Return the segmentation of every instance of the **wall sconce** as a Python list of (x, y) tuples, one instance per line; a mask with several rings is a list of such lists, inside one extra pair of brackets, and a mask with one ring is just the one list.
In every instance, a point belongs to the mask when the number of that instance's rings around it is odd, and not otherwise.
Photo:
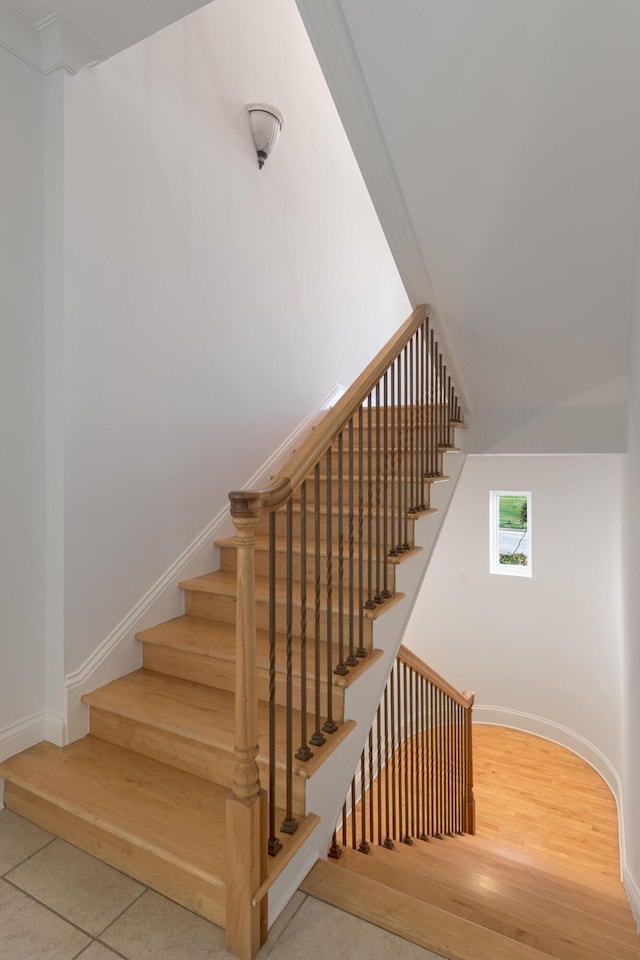
[(275, 147), (283, 124), (282, 114), (275, 107), (261, 103), (254, 103), (247, 106), (252, 134), (258, 158), (259, 168), (262, 169), (264, 163)]

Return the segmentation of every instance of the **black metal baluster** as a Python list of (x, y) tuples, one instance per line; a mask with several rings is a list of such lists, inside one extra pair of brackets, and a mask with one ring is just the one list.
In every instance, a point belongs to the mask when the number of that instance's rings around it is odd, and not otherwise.
[(408, 349), (405, 345), (403, 352), (403, 379), (404, 393), (403, 426), (402, 435), (404, 439), (403, 464), (403, 537), (401, 542), (403, 551), (407, 551), (409, 547), (409, 534), (408, 536), (410, 507), (409, 500), (409, 479), (410, 469), (409, 465), (410, 457), (408, 424), (409, 386), (409, 374)]
[(321, 526), (320, 503), (320, 463), (314, 467), (314, 562), (315, 583), (314, 616), (315, 637), (314, 646), (314, 668), (315, 672), (314, 681), (315, 707), (315, 730), (310, 739), (310, 743), (315, 746), (320, 746), (327, 741), (321, 731)]
[(286, 803), (285, 818), (281, 825), (281, 832), (292, 834), (297, 830), (297, 821), (293, 815), (293, 733), (292, 698), (293, 694), (292, 673), (293, 613), (293, 502), (290, 498), (286, 506), (286, 756), (285, 765), (286, 787)]
[(369, 840), (374, 843), (375, 832), (374, 823), (374, 792), (373, 788), (374, 780), (373, 753), (373, 727), (369, 729), (368, 742), (368, 774), (369, 818)]
[(376, 392), (375, 455), (375, 532), (376, 536), (375, 551), (375, 589), (374, 602), (380, 605), (383, 601), (382, 585), (381, 556), (382, 545), (381, 526), (381, 453), (380, 430), (380, 380), (376, 386)]
[(392, 842), (398, 838), (399, 834), (397, 827), (397, 779), (396, 726), (397, 715), (395, 707), (395, 687), (394, 682), (397, 669), (397, 662), (394, 662), (387, 685), (390, 693), (390, 716), (391, 720), (390, 727), (391, 741), (390, 764), (390, 775), (392, 787), (391, 797), (392, 801), (392, 829), (391, 834)]
[(357, 840), (357, 826), (356, 803), (356, 779), (354, 775), (351, 785), (351, 817), (352, 839), (352, 849), (356, 850), (358, 849)]
[(323, 732), (332, 734), (339, 728), (333, 717), (333, 607), (333, 547), (332, 508), (332, 459), (331, 448), (326, 452), (326, 555), (326, 572), (327, 576), (326, 593), (326, 678), (327, 690), (326, 694), (327, 718), (322, 727)]
[(414, 409), (415, 398), (414, 393), (415, 385), (414, 352), (414, 338), (411, 338), (406, 348), (407, 353), (408, 377), (405, 416), (406, 421), (407, 453), (406, 463), (409, 469), (407, 478), (408, 490), (408, 513), (412, 515), (416, 513), (416, 505), (418, 501), (416, 497), (415, 460)]
[(300, 679), (301, 689), (300, 698), (301, 720), (301, 741), (300, 746), (295, 755), (297, 759), (305, 761), (311, 758), (313, 754), (308, 744), (307, 717), (307, 532), (306, 528), (307, 492), (307, 485), (305, 480), (300, 487), (300, 584), (300, 630), (301, 634), (300, 643)]
[(385, 759), (384, 770), (385, 802), (385, 838), (383, 846), (389, 849), (393, 849), (392, 826), (390, 818), (390, 792), (393, 786), (393, 782), (391, 778), (391, 760), (389, 752), (389, 727), (390, 723), (389, 712), (389, 681), (388, 681), (383, 694), (384, 712), (384, 755)]
[(370, 845), (367, 841), (367, 829), (366, 806), (365, 786), (366, 782), (365, 761), (365, 751), (363, 750), (361, 754), (360, 763), (360, 799), (361, 821), (361, 829), (362, 839), (357, 851), (368, 854), (370, 850)]
[(402, 841), (408, 845), (412, 844), (410, 815), (411, 811), (410, 770), (410, 747), (411, 721), (408, 694), (408, 668), (403, 663), (403, 702), (404, 736), (403, 751), (404, 761), (403, 765), (405, 794), (405, 835)]
[(355, 656), (362, 658), (367, 655), (364, 645), (364, 622), (363, 611), (365, 606), (364, 599), (364, 501), (363, 478), (363, 408), (361, 404), (358, 411), (358, 615), (359, 645)]
[(397, 556), (397, 545), (400, 541), (396, 534), (396, 484), (397, 480), (396, 469), (396, 426), (395, 422), (396, 412), (396, 361), (394, 360), (390, 369), (390, 379), (391, 417), (390, 429), (391, 457), (391, 516), (390, 520), (391, 526), (391, 541), (389, 551), (389, 556)]
[[(354, 480), (353, 441), (353, 418), (351, 418), (348, 427), (348, 493), (349, 515), (348, 535), (349, 547), (349, 651), (347, 661), (347, 666), (356, 666), (358, 661), (355, 650), (355, 642), (354, 625), (355, 617), (354, 594), (355, 587), (354, 582)], [(362, 619), (359, 613), (360, 624)]]
[(377, 775), (376, 779), (377, 787), (377, 818), (378, 822), (377, 837), (377, 842), (380, 847), (383, 843), (382, 837), (383, 831), (382, 808), (382, 785), (381, 781), (382, 773), (382, 752), (381, 729), (382, 724), (381, 720), (382, 704), (379, 703), (376, 714), (376, 745)]
[(372, 394), (370, 393), (367, 400), (367, 514), (367, 597), (364, 607), (370, 610), (375, 609), (375, 605), (373, 585), (373, 495), (372, 448)]
[(430, 418), (429, 434), (430, 438), (429, 444), (430, 450), (430, 467), (429, 472), (432, 477), (436, 475), (437, 471), (437, 456), (436, 452), (437, 446), (437, 392), (436, 373), (437, 369), (435, 361), (435, 336), (433, 326), (430, 332)]
[(343, 676), (349, 673), (345, 658), (344, 629), (344, 526), (343, 481), (343, 436), (342, 431), (338, 437), (338, 663), (335, 669), (335, 674)]
[(389, 589), (388, 574), (388, 557), (390, 549), (389, 542), (388, 490), (389, 479), (388, 470), (389, 465), (388, 459), (388, 374), (386, 371), (383, 378), (384, 386), (383, 390), (384, 396), (383, 441), (383, 549), (383, 588), (382, 595), (386, 600), (392, 595)]
[(269, 516), (269, 826), (268, 851), (269, 855), (274, 856), (282, 849), (282, 843), (276, 835), (275, 821), (276, 811), (276, 793), (275, 784), (276, 762), (276, 599), (275, 570), (276, 514), (273, 510)]

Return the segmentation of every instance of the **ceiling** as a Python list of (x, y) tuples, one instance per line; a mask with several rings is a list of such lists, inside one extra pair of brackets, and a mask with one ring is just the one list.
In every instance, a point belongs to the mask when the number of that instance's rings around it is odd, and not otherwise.
[(463, 375), (469, 400), (476, 409), (615, 403), (624, 397), (634, 263), (639, 170), (640, 68), (640, 6), (630, 0), (393, 0), (297, 0), (413, 301), (430, 300), (436, 304)]
[(55, 13), (64, 17), (75, 28), (108, 56), (113, 55), (156, 32), (160, 29), (205, 5), (207, 0), (8, 0), (6, 5), (18, 11), (31, 22), (36, 24)]

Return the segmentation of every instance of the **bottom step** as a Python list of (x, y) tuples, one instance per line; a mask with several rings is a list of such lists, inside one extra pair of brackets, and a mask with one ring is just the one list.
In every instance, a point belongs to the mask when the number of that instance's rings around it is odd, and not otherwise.
[(303, 891), (451, 960), (527, 960), (550, 960), (550, 956), (528, 945), (517, 942), (491, 930), (449, 913), (367, 877), (357, 875), (348, 869), (349, 856), (363, 856), (348, 849), (343, 849), (341, 861), (318, 861), (300, 887)]
[(224, 807), (228, 789), (88, 736), (62, 750), (44, 742), (0, 765), (0, 777), (5, 777), (5, 806), (222, 927), (225, 921), (225, 879)]

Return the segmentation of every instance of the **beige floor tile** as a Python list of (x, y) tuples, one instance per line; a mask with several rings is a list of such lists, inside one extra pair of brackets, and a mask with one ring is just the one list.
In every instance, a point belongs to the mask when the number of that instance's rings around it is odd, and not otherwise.
[(0, 880), (0, 957), (4, 960), (72, 960), (89, 941), (87, 936), (3, 880)]
[(226, 960), (232, 956), (224, 949), (225, 935), (223, 930), (152, 891), (148, 891), (138, 900), (99, 938), (131, 960)]
[(53, 839), (52, 835), (9, 810), (4, 809), (0, 811), (0, 877), (39, 850)]
[(144, 889), (142, 885), (84, 852), (58, 839), (7, 875), (7, 879), (92, 935), (97, 936), (133, 902)]
[(303, 903), (307, 895), (298, 890), (286, 906), (269, 931), (268, 939), (257, 956), (257, 960), (266, 960), (267, 956), (271, 956), (279, 938)]
[(436, 954), (339, 910), (312, 897), (308, 896), (278, 940), (268, 960), (298, 960), (302, 957), (306, 960), (442, 960)]
[(86, 950), (81, 953), (77, 960), (121, 960), (120, 955), (115, 953), (104, 945), (94, 940)]

